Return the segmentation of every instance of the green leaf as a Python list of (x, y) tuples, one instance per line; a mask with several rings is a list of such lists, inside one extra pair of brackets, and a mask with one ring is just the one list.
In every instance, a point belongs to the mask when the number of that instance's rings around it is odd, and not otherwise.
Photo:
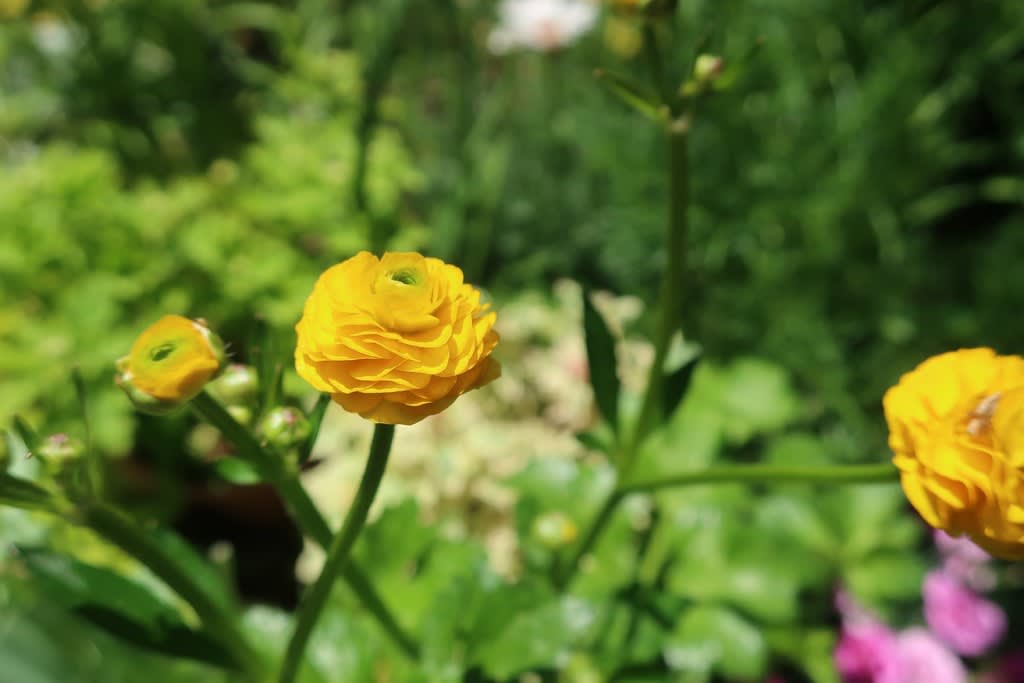
[(20, 415), (14, 415), (12, 421), (13, 430), (21, 440), (30, 455), (34, 454), (39, 445), (39, 438), (36, 433)]
[(594, 306), (588, 292), (583, 290), (583, 320), (590, 381), (599, 411), (617, 434), (619, 428), (618, 405), (620, 388), (615, 351), (615, 341), (603, 318)]
[(134, 645), (170, 656), (188, 658), (226, 668), (231, 668), (231, 657), (220, 643), (205, 633), (191, 628), (185, 624), (177, 610), (163, 602), (142, 585), (109, 570), (85, 564), (71, 558), (36, 548), (19, 548), (19, 557), (50, 599), (81, 618), (117, 637)]
[(914, 600), (919, 598), (923, 580), (929, 566), (919, 555), (908, 553), (881, 553), (859, 561), (844, 572), (846, 582), (857, 597), (865, 602), (874, 604), (894, 600)]
[(682, 618), (665, 648), (664, 656), (670, 668), (681, 671), (705, 672), (714, 671), (729, 679), (756, 680), (764, 676), (768, 658), (766, 642), (760, 630), (731, 610), (720, 606), (702, 605), (690, 609)]
[(577, 645), (588, 633), (595, 620), (596, 610), (587, 602), (569, 595), (521, 613), (514, 617), (502, 631), (478, 650), (474, 660), (491, 676), (503, 680), (534, 668), (557, 668), (559, 657)]
[(667, 118), (667, 109), (660, 104), (656, 95), (646, 90), (629, 78), (604, 69), (597, 69), (594, 73), (595, 77), (623, 102), (653, 121), (664, 122)]
[(662, 404), (662, 412), (665, 419), (670, 417), (685, 397), (701, 356), (698, 353), (682, 363), (679, 368), (665, 375)]
[(306, 441), (300, 448), (298, 454), (298, 463), (301, 465), (308, 461), (314, 447), (327, 409), (331, 402), (331, 398), (329, 394), (320, 394), (315, 405), (308, 415), (308, 419), (310, 426), (310, 434)]

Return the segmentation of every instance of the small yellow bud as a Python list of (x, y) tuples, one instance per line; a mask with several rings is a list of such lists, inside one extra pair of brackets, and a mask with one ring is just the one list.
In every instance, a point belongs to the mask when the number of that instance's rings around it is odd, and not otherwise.
[(562, 512), (556, 511), (550, 511), (539, 516), (534, 520), (532, 531), (534, 538), (547, 548), (554, 550), (562, 548), (575, 542), (578, 536), (578, 528), (574, 521)]
[(115, 380), (141, 412), (159, 415), (169, 413), (192, 399), (222, 369), (225, 358), (224, 347), (219, 337), (208, 329), (203, 321), (195, 321), (176, 315), (169, 315), (162, 318), (144, 331), (135, 341), (129, 354), (117, 361), (117, 374)]

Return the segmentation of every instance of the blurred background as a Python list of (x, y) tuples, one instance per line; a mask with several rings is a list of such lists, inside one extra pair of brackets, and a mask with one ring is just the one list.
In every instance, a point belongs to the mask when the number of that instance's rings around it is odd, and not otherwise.
[[(123, 496), (176, 526), (202, 547), (230, 540), (244, 597), (287, 611), (298, 595), (292, 567), (303, 546), (270, 496), (205, 488), (217, 436), (197, 432), (188, 415), (162, 421), (137, 415), (112, 383), (113, 361), (126, 352), (138, 331), (168, 311), (207, 319), (245, 362), (257, 337), (287, 361), (302, 304), (320, 270), (362, 249), (417, 250), (456, 263), (495, 300), (506, 342), (499, 351), (508, 377), (412, 438), (383, 505), (414, 498), (422, 514), (484, 544), (498, 573), (514, 576), (522, 562), (515, 505), (549, 455), (575, 465), (592, 456), (571, 435), (594, 423), (579, 332), (578, 284), (606, 292), (603, 311), (617, 323), (627, 372), (650, 358), (644, 342), (662, 266), (666, 198), (665, 145), (658, 129), (610, 94), (592, 75), (596, 67), (642, 78), (639, 23), (593, 2), (583, 14), (551, 19), (532, 34), (531, 19), (484, 0), (300, 0), (296, 2), (209, 0), (0, 0), (0, 420), (23, 414), (42, 433), (82, 431), (68, 371), (77, 364), (88, 381), (93, 435), (100, 449), (123, 464)], [(665, 60), (681, 78), (698, 51), (720, 55), (731, 72), (729, 88), (702, 101), (692, 131), (691, 338), (705, 350), (702, 372), (665, 448), (649, 458), (651, 472), (702, 461), (827, 452), (830, 461), (853, 462), (887, 458), (879, 397), (898, 377), (929, 354), (981, 344), (1009, 354), (1024, 350), (1024, 279), (1016, 273), (1024, 247), (1024, 7), (1019, 1), (682, 0), (664, 28), (675, 41)], [(135, 681), (146, 656), (71, 621), (17, 575), (0, 573), (0, 668), (11, 681)], [(903, 543), (863, 541), (860, 553), (911, 551), (910, 568), (888, 564), (860, 581), (864, 601), (917, 600), (930, 547), (897, 498), (882, 496), (877, 518), (908, 524)], [(329, 460), (330, 451), (363, 452), (360, 425), (334, 415), (318, 475), (322, 505), (343, 511), (347, 494), (336, 493), (360, 463)], [(0, 510), (0, 536), (87, 547), (76, 531)], [(776, 670), (813, 671), (770, 658), (728, 680), (751, 680)], [(831, 589), (834, 570), (794, 578), (793, 591)], [(806, 624), (813, 616), (767, 607), (768, 617)], [(285, 384), (298, 403), (308, 406), (309, 391), (289, 374)], [(455, 436), (467, 444), (441, 458), (434, 449)], [(167, 680), (208, 680), (186, 665)], [(907, 572), (905, 594), (892, 595), (894, 573)], [(746, 505), (728, 490), (714, 506)], [(268, 551), (265, 530), (275, 528), (276, 550)]]

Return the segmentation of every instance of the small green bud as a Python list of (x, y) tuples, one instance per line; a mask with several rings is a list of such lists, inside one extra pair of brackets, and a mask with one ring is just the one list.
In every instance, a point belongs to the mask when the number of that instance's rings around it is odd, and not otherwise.
[(716, 79), (721, 73), (724, 67), (724, 61), (720, 56), (705, 54), (701, 54), (696, 58), (694, 66), (694, 78), (700, 83), (709, 83)]
[(81, 440), (63, 433), (58, 433), (47, 437), (41, 442), (35, 453), (46, 465), (60, 468), (77, 460), (84, 454), (85, 448)]
[(252, 422), (253, 416), (252, 410), (245, 406), (241, 405), (230, 405), (226, 407), (226, 411), (239, 423), (247, 426)]
[(265, 439), (273, 445), (283, 449), (291, 448), (304, 442), (309, 436), (311, 432), (311, 427), (307, 418), (300, 410), (292, 407), (278, 407), (271, 410), (263, 419), (260, 424), (260, 432)]
[(557, 511), (551, 511), (538, 516), (534, 521), (532, 528), (532, 534), (535, 540), (551, 550), (557, 550), (573, 543), (578, 538), (578, 528), (574, 521), (564, 513)]
[(228, 366), (219, 377), (207, 385), (207, 390), (226, 405), (233, 405), (254, 402), (258, 394), (258, 374), (254, 368), (247, 365), (234, 363)]

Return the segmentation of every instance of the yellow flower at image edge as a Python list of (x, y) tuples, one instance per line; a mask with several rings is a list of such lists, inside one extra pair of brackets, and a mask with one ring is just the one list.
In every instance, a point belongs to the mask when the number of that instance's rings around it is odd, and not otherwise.
[(889, 431), (889, 441), (907, 498), (927, 523), (955, 535), (965, 535), (993, 555), (1009, 559), (1024, 559), (1024, 359), (1017, 356), (1001, 356), (986, 347), (946, 353), (930, 358), (906, 375), (884, 395), (883, 404)]
[(379, 423), (408, 425), (445, 410), (460, 394), (485, 384), (500, 376), (500, 365), (489, 356), (499, 341), (493, 328), (496, 317), (477, 289), (465, 283), (460, 268), (414, 253), (386, 253), (380, 259), (366, 251), (325, 270), (315, 285), (296, 328), (298, 339), (294, 358), (298, 374), (318, 390), (329, 394), (343, 408)]
[(195, 396), (220, 370), (224, 363), (224, 351), (222, 341), (201, 322), (176, 315), (167, 315), (146, 329), (134, 342), (129, 355), (119, 359), (117, 366), (118, 372), (116, 380), (140, 410), (161, 414), (172, 410)]

